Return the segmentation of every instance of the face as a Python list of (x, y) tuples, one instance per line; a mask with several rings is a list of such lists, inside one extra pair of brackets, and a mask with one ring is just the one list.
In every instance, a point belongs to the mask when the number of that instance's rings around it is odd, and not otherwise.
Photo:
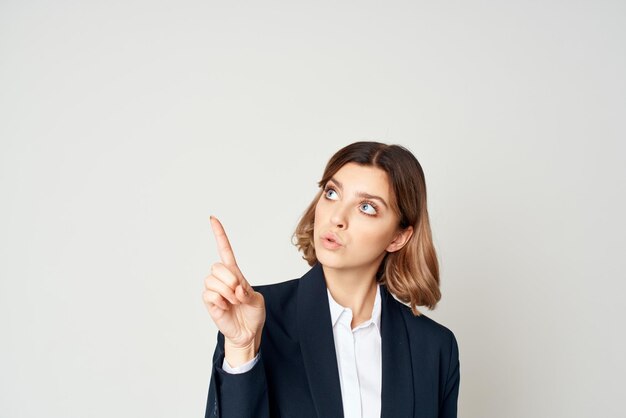
[(412, 227), (400, 231), (398, 217), (391, 208), (393, 193), (386, 172), (378, 168), (351, 163), (346, 163), (324, 186), (324, 190), (316, 205), (314, 227), (314, 243), (316, 255), (320, 263), (327, 267), (338, 269), (377, 269), (386, 253), (396, 251), (406, 244), (412, 233)]

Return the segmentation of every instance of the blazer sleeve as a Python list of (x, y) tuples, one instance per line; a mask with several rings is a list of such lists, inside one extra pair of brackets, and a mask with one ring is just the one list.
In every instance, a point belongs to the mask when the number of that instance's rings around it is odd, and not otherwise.
[(250, 371), (239, 374), (230, 374), (222, 369), (224, 358), (224, 335), (218, 331), (217, 342), (213, 358), (212, 371), (206, 408), (205, 418), (246, 418), (250, 417), (269, 418), (269, 405), (267, 389), (267, 383), (263, 361), (262, 350), (259, 351), (259, 359)]
[(439, 418), (457, 418), (457, 404), (459, 392), (460, 376), (459, 351), (457, 341), (453, 333), (450, 332), (451, 341), (450, 342), (450, 355), (448, 365), (448, 371), (445, 377), (445, 381)]

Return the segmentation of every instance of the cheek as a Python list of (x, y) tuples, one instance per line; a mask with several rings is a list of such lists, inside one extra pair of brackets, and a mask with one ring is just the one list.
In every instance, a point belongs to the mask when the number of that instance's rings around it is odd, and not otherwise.
[(322, 220), (323, 214), (322, 216), (323, 211), (320, 202), (318, 202), (315, 208), (314, 215), (313, 224), (314, 234), (317, 234), (318, 229)]
[(368, 228), (362, 228), (362, 234), (360, 234), (360, 239), (359, 241), (363, 243), (363, 245), (369, 248), (373, 251), (377, 251), (385, 249), (390, 243), (392, 238), (393, 232), (391, 228), (384, 228), (377, 224), (374, 228), (370, 223)]
[(325, 206), (323, 201), (320, 198), (317, 203), (315, 209), (315, 219), (317, 219), (319, 218), (323, 220), (324, 212), (325, 212), (324, 207)]
[(315, 222), (315, 220), (317, 220), (320, 213), (320, 206), (319, 201), (315, 208), (314, 214), (314, 225), (317, 226), (317, 222)]

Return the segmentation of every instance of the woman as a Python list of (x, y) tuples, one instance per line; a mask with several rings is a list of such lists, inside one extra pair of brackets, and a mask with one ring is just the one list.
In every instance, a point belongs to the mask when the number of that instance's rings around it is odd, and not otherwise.
[(439, 289), (439, 271), (428, 218), (424, 175), (418, 160), (404, 147), (373, 142), (356, 142), (341, 149), (329, 160), (319, 184), (320, 190), (306, 211), (295, 231), (296, 244), (311, 268), (301, 278), (271, 285), (251, 286), (240, 271), (221, 223), (212, 216), (211, 221), (222, 262), (213, 264), (211, 274), (205, 279), (204, 302), (219, 330), (206, 409), (206, 417), (242, 417), (347, 418), (456, 417), (460, 375), (457, 342), (452, 332), (419, 312), (417, 306), (435, 307), (441, 296)]

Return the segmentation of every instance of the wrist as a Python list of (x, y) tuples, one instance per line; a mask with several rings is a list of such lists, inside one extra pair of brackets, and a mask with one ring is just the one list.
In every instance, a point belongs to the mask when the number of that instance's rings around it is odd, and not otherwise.
[(256, 355), (258, 351), (255, 339), (253, 339), (248, 345), (241, 347), (235, 346), (231, 344), (228, 340), (225, 340), (225, 358), (231, 367), (237, 367), (248, 362), (253, 359)]

